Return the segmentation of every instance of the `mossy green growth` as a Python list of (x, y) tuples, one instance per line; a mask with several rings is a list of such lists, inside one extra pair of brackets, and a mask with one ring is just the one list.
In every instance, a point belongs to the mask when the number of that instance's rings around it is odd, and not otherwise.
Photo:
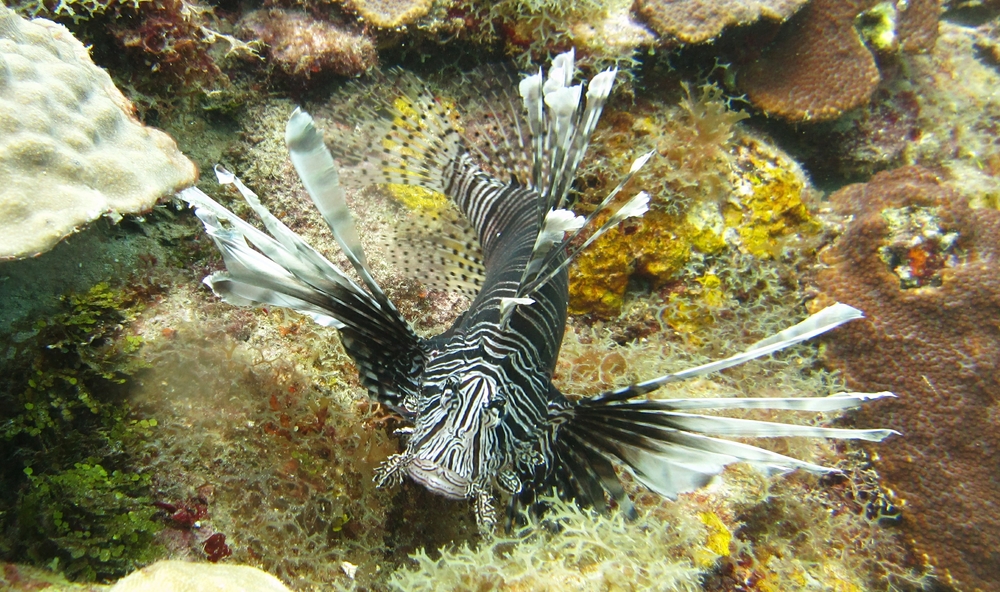
[(150, 520), (154, 511), (148, 498), (149, 478), (132, 469), (131, 452), (157, 428), (156, 419), (135, 416), (126, 399), (129, 377), (146, 365), (136, 354), (144, 342), (127, 328), (143, 306), (131, 292), (100, 282), (85, 292), (63, 296), (60, 311), (23, 329), (0, 354), (0, 451), (0, 549), (9, 560), (65, 570), (67, 576), (79, 580), (106, 579), (123, 575), (156, 553), (151, 541), (158, 527)]
[(60, 570), (69, 578), (81, 580), (105, 580), (121, 576), (155, 560), (160, 552), (153, 539), (162, 526), (153, 520), (156, 509), (147, 495), (150, 485), (150, 476), (116, 470), (109, 472), (94, 459), (92, 463), (75, 463), (73, 468), (52, 474), (38, 475), (29, 467), (23, 470), (28, 477), (28, 486), (20, 496), (18, 511), (18, 534), (20, 542), (29, 557), (45, 560), (49, 567)]
[(99, 283), (84, 294), (63, 296), (64, 310), (47, 319), (38, 320), (33, 327), (36, 335), (14, 354), (30, 364), (30, 370), (23, 375), (14, 409), (19, 410), (3, 424), (0, 434), (6, 441), (24, 433), (30, 437), (53, 436), (73, 422), (79, 414), (103, 415), (113, 422), (120, 414), (114, 405), (102, 406), (96, 392), (125, 382), (125, 377), (141, 367), (142, 363), (132, 356), (142, 344), (141, 336), (121, 335), (122, 324), (133, 319), (139, 307), (124, 291), (111, 289), (107, 283)]

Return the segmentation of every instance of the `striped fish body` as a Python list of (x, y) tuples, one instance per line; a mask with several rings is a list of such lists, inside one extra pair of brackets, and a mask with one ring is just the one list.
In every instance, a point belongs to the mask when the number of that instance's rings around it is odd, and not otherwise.
[[(394, 471), (401, 470), (431, 490), (452, 498), (476, 498), (482, 523), (491, 524), (490, 501), (494, 480), (510, 493), (520, 492), (522, 479), (543, 462), (546, 438), (551, 435), (550, 410), (569, 405), (550, 381), (567, 321), (568, 279), (564, 268), (533, 296), (532, 306), (516, 308), (505, 322), (501, 304), (505, 299), (516, 297), (540, 231), (537, 191), (514, 183), (502, 184), (471, 165), (459, 168), (446, 190), (475, 228), (482, 248), (485, 276), (482, 287), (466, 313), (446, 333), (428, 340), (420, 396), (404, 405), (415, 425), (405, 452), (387, 465)], [(394, 477), (385, 472), (380, 478), (387, 480)]]
[(444, 238), (424, 240), (413, 252), (429, 261), (436, 278), (457, 289), (478, 288), (469, 309), (443, 334), (427, 339), (417, 336), (372, 276), (341, 187), (337, 165), (309, 115), (296, 109), (285, 132), (290, 159), (361, 282), (354, 281), (273, 216), (235, 175), (216, 167), (220, 182), (234, 185), (264, 224), (266, 233), (249, 224), (194, 187), (178, 194), (189, 202), (222, 252), (227, 270), (204, 279), (214, 292), (231, 304), (285, 306), (337, 330), (369, 393), (414, 425), (402, 453), (391, 456), (377, 471), (376, 482), (385, 487), (407, 477), (446, 497), (473, 499), (479, 526), (488, 531), (495, 525), (494, 494), (498, 489), (509, 496), (508, 518), (549, 492), (603, 510), (611, 500), (628, 512), (634, 511), (615, 470), (623, 466), (642, 484), (668, 498), (704, 485), (730, 463), (746, 462), (768, 473), (801, 469), (821, 474), (831, 469), (725, 438), (794, 436), (880, 440), (895, 432), (886, 429), (852, 430), (737, 419), (691, 411), (762, 408), (825, 412), (851, 408), (892, 393), (843, 393), (822, 397), (647, 398), (659, 387), (719, 371), (792, 346), (861, 316), (861, 312), (842, 304), (833, 305), (731, 357), (570, 402), (551, 382), (567, 317), (567, 265), (578, 252), (623, 219), (644, 214), (650, 197), (642, 192), (627, 201), (594, 230), (595, 222), (653, 153), (639, 157), (617, 186), (586, 220), (564, 209), (569, 189), (614, 80), (614, 70), (599, 73), (586, 84), (572, 84), (575, 69), (571, 52), (556, 57), (546, 78), (541, 71), (520, 81), (523, 123), (505, 145), (526, 146), (523, 162), (499, 158), (524, 173), (507, 184), (483, 171), (430, 92), (420, 90), (388, 105), (373, 158), (381, 171), (371, 182), (412, 183), (442, 193), (456, 205), (469, 229), (468, 247), (463, 230)]

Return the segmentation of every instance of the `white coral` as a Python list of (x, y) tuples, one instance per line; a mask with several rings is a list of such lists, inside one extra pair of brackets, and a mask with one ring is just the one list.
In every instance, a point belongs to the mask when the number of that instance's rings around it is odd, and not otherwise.
[(117, 216), (149, 210), (158, 199), (194, 182), (198, 169), (178, 150), (174, 141), (165, 133), (142, 125), (134, 116), (132, 104), (118, 90), (107, 73), (93, 64), (86, 48), (61, 25), (43, 19), (25, 20), (0, 4), (0, 261), (41, 254), (83, 225), (103, 215)]

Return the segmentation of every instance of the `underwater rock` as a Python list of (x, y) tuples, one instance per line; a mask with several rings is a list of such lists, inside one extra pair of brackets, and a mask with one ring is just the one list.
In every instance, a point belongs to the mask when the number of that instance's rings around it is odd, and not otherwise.
[(159, 199), (195, 182), (197, 169), (178, 149), (174, 141), (165, 133), (142, 125), (135, 117), (132, 103), (117, 89), (107, 73), (93, 64), (87, 48), (72, 36), (64, 26), (42, 19), (26, 21), (5, 7), (0, 7), (0, 128), (0, 184), (5, 189), (0, 195), (0, 260), (25, 258), (47, 251), (67, 235), (104, 214), (114, 218), (151, 209)]
[(688, 45), (710, 41), (719, 35), (726, 27), (747, 25), (764, 18), (780, 22), (784, 22), (806, 4), (807, 0), (685, 0), (678, 1), (657, 0), (637, 0), (635, 6), (636, 11), (647, 19), (654, 30), (666, 40), (675, 40)]
[(376, 65), (377, 55), (374, 43), (368, 36), (345, 25), (317, 19), (303, 11), (278, 8), (250, 11), (240, 22), (240, 26), (268, 45), (268, 57), (287, 75), (307, 80), (313, 75), (331, 73), (343, 76), (354, 76), (362, 74)]
[(272, 575), (253, 567), (240, 565), (218, 565), (170, 560), (164, 560), (132, 573), (111, 587), (109, 592), (289, 592), (288, 588)]
[(823, 293), (819, 303), (835, 300), (863, 308), (868, 317), (828, 339), (828, 359), (843, 372), (850, 387), (868, 389), (892, 388), (899, 398), (866, 407), (856, 415), (860, 425), (889, 425), (904, 435), (870, 450), (876, 469), (902, 509), (901, 526), (918, 555), (925, 557), (942, 580), (964, 590), (1000, 591), (1000, 515), (1000, 489), (996, 477), (1000, 468), (1000, 445), (995, 418), (1000, 414), (1000, 267), (1000, 212), (990, 208), (971, 209), (960, 196), (926, 168), (908, 167), (877, 174), (869, 183), (850, 185), (830, 197), (837, 211), (855, 216), (845, 232), (825, 256), (829, 267), (819, 273), (816, 281)]

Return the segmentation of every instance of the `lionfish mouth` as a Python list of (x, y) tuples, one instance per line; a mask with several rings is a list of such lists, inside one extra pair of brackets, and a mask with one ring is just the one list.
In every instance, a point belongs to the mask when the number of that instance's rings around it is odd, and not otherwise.
[(452, 470), (426, 459), (414, 459), (407, 466), (406, 471), (412, 479), (436, 493), (452, 499), (468, 499), (471, 486), (471, 481)]

